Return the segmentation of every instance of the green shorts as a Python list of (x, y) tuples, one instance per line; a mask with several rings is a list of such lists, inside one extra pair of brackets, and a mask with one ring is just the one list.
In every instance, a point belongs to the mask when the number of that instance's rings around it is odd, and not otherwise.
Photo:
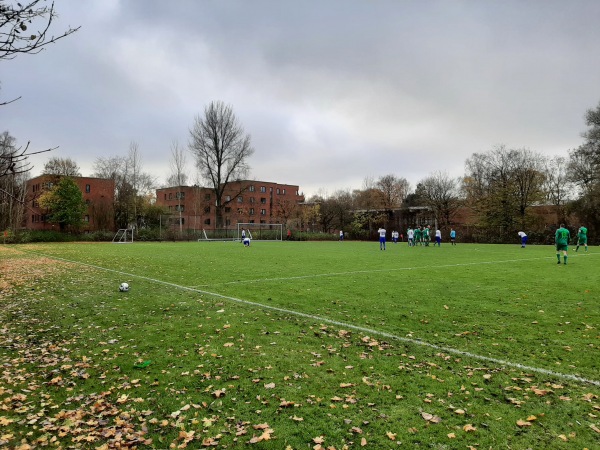
[(585, 238), (579, 238), (578, 243), (578, 245), (587, 245), (587, 237), (583, 237)]
[(566, 244), (556, 244), (556, 248), (557, 252), (560, 251), (567, 251), (568, 249), (568, 245)]

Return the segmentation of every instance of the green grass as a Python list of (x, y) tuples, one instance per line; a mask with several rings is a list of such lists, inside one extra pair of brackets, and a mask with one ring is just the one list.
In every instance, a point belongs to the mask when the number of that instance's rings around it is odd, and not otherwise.
[[(254, 241), (250, 249), (233, 242), (101, 244), (39, 244), (0, 248), (1, 287), (0, 408), (0, 447), (19, 445), (106, 448), (127, 444), (157, 448), (213, 446), (219, 448), (399, 448), (594, 448), (600, 446), (600, 375), (597, 368), (600, 360), (600, 251), (592, 246), (588, 253), (570, 251), (569, 265), (557, 265), (554, 249), (548, 246), (466, 245), (410, 248), (389, 243), (384, 253), (375, 242), (298, 242), (266, 243)], [(125, 280), (132, 287), (129, 293), (118, 293), (118, 285)], [(136, 369), (134, 364), (151, 361), (146, 368)]]

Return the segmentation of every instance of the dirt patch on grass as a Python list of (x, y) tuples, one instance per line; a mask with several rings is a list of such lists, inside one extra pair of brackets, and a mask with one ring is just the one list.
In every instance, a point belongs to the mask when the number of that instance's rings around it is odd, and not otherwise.
[(66, 269), (75, 267), (71, 264), (44, 257), (38, 257), (26, 254), (14, 249), (7, 247), (0, 247), (0, 305), (3, 299), (16, 293), (16, 288), (30, 284), (36, 280), (52, 274), (57, 274)]

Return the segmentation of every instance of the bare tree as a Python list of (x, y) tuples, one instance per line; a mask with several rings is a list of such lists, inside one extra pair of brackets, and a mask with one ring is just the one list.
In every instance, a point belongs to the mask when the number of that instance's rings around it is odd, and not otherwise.
[(27, 173), (13, 166), (11, 171), (3, 162), (13, 160), (9, 157), (15, 154), (16, 148), (16, 140), (7, 131), (0, 135), (0, 166), (4, 171), (0, 177), (0, 230), (20, 228), (24, 211), (26, 206), (26, 200), (25, 202)]
[(52, 157), (46, 163), (42, 171), (42, 174), (57, 175), (77, 177), (81, 177), (80, 169), (76, 162), (70, 158), (66, 158)]
[[(13, 144), (7, 146), (3, 146), (0, 152), (0, 178), (1, 178), (7, 175), (16, 175), (25, 173), (30, 171), (32, 167), (28, 159), (32, 155), (48, 152), (54, 150), (58, 147), (43, 150), (34, 152), (29, 152), (29, 142), (23, 147), (15, 146), (13, 137)], [(8, 132), (4, 132), (2, 136), (8, 135)]]
[(419, 183), (420, 189), (420, 195), (423, 202), (430, 207), (440, 225), (450, 225), (454, 212), (461, 206), (458, 180), (449, 176), (446, 172), (437, 171), (424, 179)]
[(171, 154), (170, 165), (171, 173), (167, 180), (167, 184), (170, 186), (183, 186), (187, 184), (188, 176), (187, 171), (187, 158), (184, 149), (180, 147), (178, 142), (174, 141), (171, 146)]
[(72, 28), (70, 27), (60, 35), (56, 36), (48, 34), (53, 21), (57, 16), (53, 2), (48, 6), (46, 0), (36, 0), (23, 3), (9, 4), (5, 1), (0, 1), (0, 60), (13, 59), (19, 54), (37, 54), (46, 46), (53, 43), (77, 31), (80, 27)]
[[(170, 162), (171, 174), (168, 180), (168, 184), (171, 186), (184, 186), (187, 180), (186, 167), (186, 156), (184, 150), (180, 148), (178, 142), (176, 141), (172, 143), (171, 150), (171, 158)], [(183, 230), (181, 197), (177, 208), (179, 215), (179, 226), (180, 234), (182, 234)]]
[(111, 179), (115, 181), (115, 199), (114, 208), (115, 220), (119, 228), (129, 227), (134, 222), (141, 226), (138, 222), (143, 221), (143, 214), (148, 205), (151, 196), (156, 185), (156, 181), (154, 177), (142, 171), (141, 164), (141, 158), (137, 144), (133, 142), (130, 147), (130, 151), (127, 157), (117, 156), (104, 158), (99, 156), (94, 163), (94, 172), (92, 176)]
[[(0, 3), (0, 60), (8, 60), (13, 59), (20, 54), (37, 54), (47, 46), (77, 31), (80, 27), (74, 28), (70, 27), (60, 35), (56, 36), (48, 34), (53, 21), (57, 16), (54, 7), (54, 1), (48, 7), (45, 0), (36, 0), (23, 3), (10, 4), (3, 0)], [(13, 102), (21, 97), (0, 103), (0, 107)]]
[[(80, 27), (69, 29), (58, 36), (48, 35), (52, 22), (56, 16), (53, 1), (49, 7), (45, 4), (47, 0), (37, 0), (13, 4), (4, 0), (0, 0), (0, 60), (9, 60), (14, 58), (19, 54), (35, 54), (40, 52), (44, 47), (77, 31)], [(29, 141), (25, 147), (14, 147), (0, 155), (0, 178), (10, 174), (15, 175), (27, 172), (32, 169), (28, 161), (29, 156), (53, 150), (53, 148), (33, 152), (29, 151)], [(1, 107), (19, 99), (20, 97), (0, 103)]]
[(376, 184), (376, 186), (381, 192), (382, 207), (386, 209), (390, 209), (400, 208), (404, 199), (410, 190), (410, 183), (404, 178), (399, 178), (394, 175), (391, 174), (380, 177)]
[(515, 187), (515, 192), (518, 204), (518, 210), (520, 221), (520, 229), (526, 228), (526, 215), (527, 211), (533, 204), (543, 200), (544, 195), (542, 187), (544, 180), (544, 158), (541, 154), (533, 152), (528, 149), (519, 149), (515, 150), (511, 150), (510, 154), (513, 161), (513, 176)]
[(547, 199), (551, 204), (557, 208), (557, 223), (565, 222), (565, 205), (571, 191), (572, 185), (567, 176), (567, 171), (568, 163), (566, 157), (556, 156), (545, 161), (545, 174), (543, 188)]
[(219, 101), (212, 102), (205, 108), (204, 116), (197, 115), (190, 131), (190, 137), (189, 148), (196, 158), (197, 166), (202, 177), (206, 180), (216, 196), (216, 224), (217, 228), (223, 227), (223, 206), (227, 203), (223, 197), (226, 188), (229, 183), (245, 177), (249, 169), (248, 162), (249, 157), (254, 153), (251, 143), (250, 135), (246, 134), (235, 116), (231, 107)]

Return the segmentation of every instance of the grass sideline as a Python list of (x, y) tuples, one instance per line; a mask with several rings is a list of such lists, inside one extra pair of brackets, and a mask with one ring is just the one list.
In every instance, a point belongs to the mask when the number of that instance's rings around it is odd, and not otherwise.
[[(570, 251), (568, 266), (558, 265), (551, 246), (474, 245), (408, 248), (405, 244), (388, 244), (384, 253), (375, 242), (254, 242), (248, 250), (238, 243), (39, 244), (0, 248), (2, 321), (0, 355), (4, 373), (0, 381), (0, 446), (83, 446), (106, 449), (123, 445), (158, 448), (191, 446), (281, 448), (393, 448), (418, 445), (433, 448), (590, 448), (600, 445), (599, 328), (600, 251), (591, 246), (588, 253)], [(118, 293), (118, 285), (125, 280), (131, 285), (130, 293)]]

